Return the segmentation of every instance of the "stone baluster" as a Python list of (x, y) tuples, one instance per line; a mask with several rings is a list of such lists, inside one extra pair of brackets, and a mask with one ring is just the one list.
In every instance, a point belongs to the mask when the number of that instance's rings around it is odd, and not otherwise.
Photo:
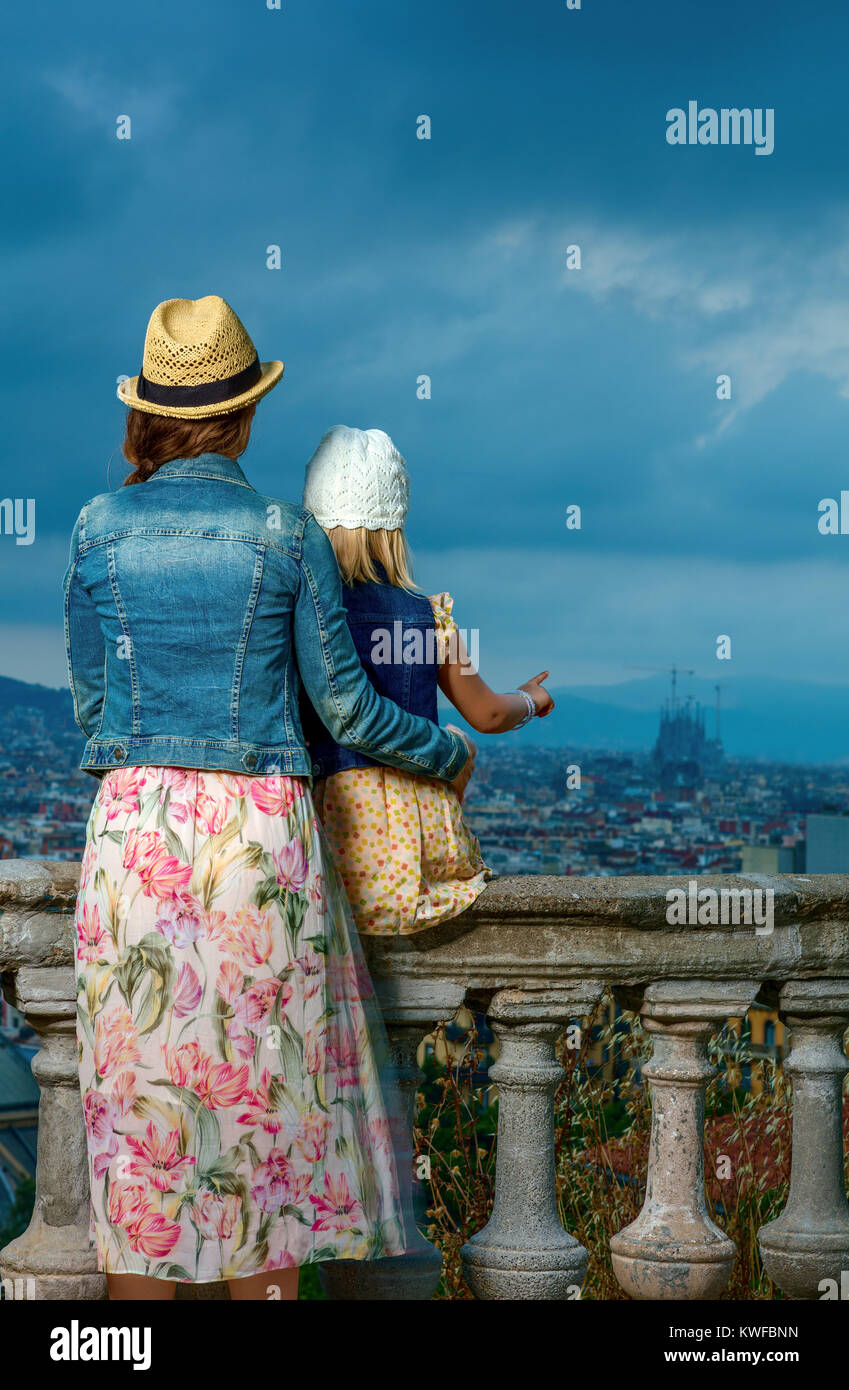
[(419, 1045), (435, 1023), (452, 1019), (463, 1003), (465, 991), (463, 985), (414, 981), (384, 981), (378, 978), (374, 982), (386, 1025), (390, 1049), (390, 1070), (403, 1098), (405, 1134), (395, 1144), (408, 1248), (404, 1255), (372, 1261), (328, 1261), (321, 1266), (320, 1279), (327, 1295), (334, 1300), (385, 1300), (424, 1301), (432, 1299), (441, 1276), (442, 1253), (422, 1235), (417, 1222), (411, 1186), (404, 1176), (414, 1165), (412, 1140), (416, 1098), (422, 1075), (417, 1058)]
[(587, 1251), (561, 1227), (556, 1200), (554, 1150), (554, 1093), (564, 1074), (555, 1054), (555, 1041), (571, 1019), (592, 1014), (603, 990), (601, 982), (591, 982), (552, 992), (533, 992), (510, 989), (496, 993), (487, 1018), (500, 1043), (499, 1059), (490, 1069), (490, 1078), (498, 1087), (498, 1124), (494, 1207), (488, 1223), (465, 1244), (461, 1252), (466, 1280), (477, 1298), (489, 1300), (562, 1300), (578, 1298), (587, 1267)]
[(849, 978), (787, 982), (780, 992), (780, 1012), (791, 1033), (791, 1049), (783, 1068), (793, 1081), (793, 1127), (790, 1192), (782, 1214), (759, 1231), (759, 1242), (764, 1265), (776, 1285), (792, 1299), (817, 1299), (824, 1296), (823, 1280), (832, 1280), (840, 1298), (842, 1273), (844, 1285), (849, 1272), (849, 1208), (844, 1181), (842, 1118), (843, 1079), (849, 1067), (842, 1040), (849, 1020)]
[(646, 1196), (642, 1209), (635, 1221), (611, 1238), (612, 1265), (621, 1287), (635, 1300), (701, 1300), (718, 1298), (730, 1279), (737, 1248), (710, 1218), (706, 1210), (704, 1178), (705, 1087), (715, 1071), (707, 1056), (708, 1040), (727, 1018), (745, 1016), (759, 989), (756, 982), (717, 982), (693, 980), (656, 983), (646, 988), (641, 1012), (644, 1025), (653, 1037), (653, 1055), (642, 1071), (651, 1085), (652, 1117)]
[(97, 1272), (95, 1250), (90, 1246), (89, 1225), (90, 1201), (85, 1130), (79, 1090), (75, 1029), (76, 999), (73, 968), (65, 966), (26, 967), (19, 969), (9, 998), (38, 1033), (42, 1047), (33, 1060), (32, 1070), (41, 1090), (38, 1132), (36, 1198), (32, 1221), (26, 1232), (0, 1251), (0, 1275), (14, 1286), (33, 1291), (36, 1298), (55, 1300), (89, 1300), (106, 1298), (106, 1278)]

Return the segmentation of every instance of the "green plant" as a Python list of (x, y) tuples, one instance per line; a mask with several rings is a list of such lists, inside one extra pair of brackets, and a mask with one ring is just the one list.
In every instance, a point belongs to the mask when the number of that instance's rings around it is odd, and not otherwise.
[(14, 1201), (0, 1230), (0, 1249), (21, 1235), (27, 1228), (31, 1220), (35, 1199), (35, 1181), (31, 1178), (24, 1178), (16, 1189)]
[[(590, 1252), (583, 1299), (618, 1300), (626, 1298), (613, 1274), (609, 1250), (610, 1237), (635, 1219), (643, 1203), (651, 1122), (650, 1094), (638, 1067), (650, 1055), (650, 1043), (637, 1015), (624, 1013), (609, 1022), (609, 999), (604, 998), (590, 1027), (582, 1029), (580, 1047), (571, 1047), (565, 1034), (556, 1048), (565, 1074), (555, 1098), (555, 1171), (561, 1222)], [(735, 1240), (739, 1253), (726, 1299), (772, 1299), (780, 1297), (762, 1267), (757, 1241), (758, 1229), (781, 1211), (787, 1196), (790, 1137), (790, 1100), (780, 1066), (761, 1060), (761, 1093), (741, 1089), (740, 1068), (753, 1062), (747, 1031), (724, 1030), (714, 1041), (710, 1056), (718, 1070), (706, 1097), (706, 1197), (711, 1217)], [(487, 1058), (473, 1027), (454, 1066), (440, 1066), (431, 1058), (426, 1062), (415, 1135), (417, 1153), (430, 1159), (428, 1234), (445, 1257), (438, 1298), (469, 1299), (459, 1252), (465, 1241), (488, 1221), (494, 1188), (497, 1103), (484, 1107), (474, 1084)], [(592, 1041), (601, 1041), (609, 1060), (608, 1075), (590, 1064)]]

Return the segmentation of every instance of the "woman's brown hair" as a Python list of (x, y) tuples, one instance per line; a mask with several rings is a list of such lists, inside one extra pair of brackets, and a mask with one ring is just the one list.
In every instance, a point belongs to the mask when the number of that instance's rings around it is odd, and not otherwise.
[(225, 415), (194, 419), (183, 419), (152, 414), (132, 409), (128, 411), (123, 453), (135, 470), (125, 479), (125, 486), (145, 482), (164, 464), (173, 460), (194, 458), (206, 453), (217, 453), (233, 459), (237, 458), (247, 449), (255, 407), (254, 403), (239, 410)]

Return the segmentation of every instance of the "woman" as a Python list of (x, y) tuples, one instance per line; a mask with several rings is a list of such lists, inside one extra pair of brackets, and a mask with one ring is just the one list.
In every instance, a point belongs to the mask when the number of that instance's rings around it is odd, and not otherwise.
[(262, 362), (239, 319), (223, 299), (161, 303), (149, 321), (141, 374), (119, 389), (129, 409), (124, 453), (135, 469), (124, 488), (86, 503), (75, 526), (65, 584), (67, 653), (76, 718), (88, 740), (81, 765), (102, 779), (90, 816), (76, 913), (80, 1074), (90, 1159), (93, 1235), (112, 1298), (173, 1298), (176, 1283), (228, 1279), (233, 1298), (297, 1297), (298, 1266), (310, 1261), (398, 1254), (406, 1248), (386, 1096), (379, 1082), (374, 1002), (348, 906), (312, 807), (309, 758), (298, 717), (300, 682), (337, 741), (396, 767), (466, 785), (474, 756), (463, 738), (407, 713), (374, 692), (361, 667), (348, 631), (336, 560), (324, 532), (303, 508), (257, 494), (236, 461), (247, 446), (255, 404), (283, 376), (282, 362)]

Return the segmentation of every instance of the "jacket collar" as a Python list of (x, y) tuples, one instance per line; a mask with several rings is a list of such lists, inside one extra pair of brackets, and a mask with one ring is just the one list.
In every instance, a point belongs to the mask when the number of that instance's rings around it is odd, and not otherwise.
[(175, 459), (161, 466), (148, 481), (152, 481), (157, 478), (178, 476), (216, 479), (226, 481), (252, 489), (237, 461), (214, 453), (207, 453), (191, 459)]

